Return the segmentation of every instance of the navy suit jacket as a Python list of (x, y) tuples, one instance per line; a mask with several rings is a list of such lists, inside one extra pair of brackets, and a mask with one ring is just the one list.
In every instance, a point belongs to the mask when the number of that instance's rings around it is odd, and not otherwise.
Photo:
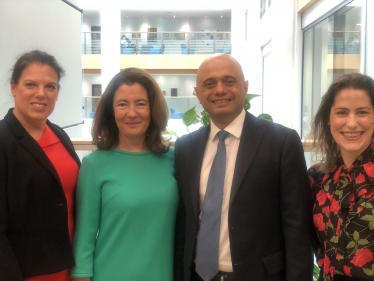
[[(236, 281), (307, 281), (312, 280), (313, 268), (313, 255), (311, 240), (313, 235), (312, 212), (312, 199), (302, 145), (299, 136), (295, 131), (280, 125), (259, 119), (247, 112), (245, 118), (235, 168), (231, 191), (228, 218), (229, 238), (234, 276)], [(180, 205), (177, 217), (175, 247), (175, 281), (189, 281), (194, 260), (199, 220), (199, 197), (200, 175), (205, 147), (210, 130), (209, 126), (177, 139), (175, 147), (175, 153), (176, 173), (180, 195)]]
[[(66, 198), (57, 172), (39, 144), (30, 136), (13, 114), (11, 108), (4, 119), (0, 121), (0, 280), (23, 281), (25, 277), (29, 277), (61, 271), (74, 266), (74, 262), (68, 230), (68, 219)], [(48, 125), (59, 138), (67, 150), (80, 166), (80, 161), (68, 136), (61, 128), (47, 121)]]

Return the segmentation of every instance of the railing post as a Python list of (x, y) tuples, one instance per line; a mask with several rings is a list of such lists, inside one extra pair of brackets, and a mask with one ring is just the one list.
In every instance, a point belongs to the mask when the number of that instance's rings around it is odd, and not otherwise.
[(87, 51), (86, 48), (87, 50), (86, 41), (86, 32), (84, 32), (84, 54), (86, 55)]

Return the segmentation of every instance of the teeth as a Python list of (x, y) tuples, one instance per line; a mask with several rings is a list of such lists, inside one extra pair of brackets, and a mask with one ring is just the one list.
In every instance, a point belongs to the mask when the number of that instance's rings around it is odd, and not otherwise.
[(362, 133), (343, 133), (345, 136), (350, 137), (356, 137), (360, 135)]
[(43, 107), (44, 105), (45, 104), (32, 103), (34, 106)]
[(214, 101), (214, 103), (224, 103), (229, 101), (227, 100), (221, 100), (217, 101)]

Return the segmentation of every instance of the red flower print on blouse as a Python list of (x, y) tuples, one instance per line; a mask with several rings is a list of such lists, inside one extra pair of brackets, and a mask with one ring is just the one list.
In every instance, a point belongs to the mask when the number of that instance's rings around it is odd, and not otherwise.
[(334, 182), (335, 185), (338, 181), (341, 174), (341, 171), (343, 167), (341, 165), (339, 168), (335, 173), (333, 178)]
[(374, 164), (371, 162), (367, 162), (369, 163), (363, 164), (363, 166), (365, 171), (369, 177), (374, 177)]
[(358, 194), (359, 197), (366, 194), (367, 193), (367, 189), (364, 189), (364, 188), (360, 190)]
[(371, 191), (367, 193), (366, 198), (372, 198), (374, 195), (374, 189), (372, 190)]
[(353, 206), (355, 203), (355, 197), (353, 192), (351, 192), (349, 196), (349, 197), (348, 201), (350, 206)]
[(322, 180), (322, 184), (326, 182), (329, 177), (329, 174), (325, 174)]
[(374, 258), (373, 254), (370, 250), (366, 249), (360, 249), (355, 255), (351, 261), (351, 263), (355, 265), (356, 266), (361, 267), (365, 265), (365, 264), (374, 260)]
[(336, 231), (335, 235), (339, 235), (340, 233), (342, 219), (340, 218), (338, 218), (338, 223), (337, 224)]
[(326, 214), (328, 217), (330, 214), (330, 207), (328, 206), (326, 206), (322, 208), (322, 212)]
[(365, 180), (365, 179), (364, 175), (360, 173), (356, 178), (356, 183), (359, 184), (363, 183)]
[(318, 201), (319, 205), (320, 206), (324, 204), (327, 198), (326, 194), (322, 189), (321, 192), (320, 190), (316, 196), (316, 200)]
[(343, 268), (344, 274), (348, 276), (352, 276), (351, 273), (351, 268), (353, 267), (349, 267), (345, 265)]
[(326, 255), (325, 254), (323, 266), (323, 270), (324, 274), (328, 274), (330, 271), (330, 260), (328, 256)]
[(323, 215), (321, 214), (315, 214), (314, 216), (313, 214), (313, 219), (315, 227), (320, 231), (326, 230), (325, 229), (325, 223), (323, 221)]
[(338, 212), (341, 208), (340, 203), (339, 205), (339, 201), (338, 201), (333, 198), (331, 204), (330, 211), (333, 212)]

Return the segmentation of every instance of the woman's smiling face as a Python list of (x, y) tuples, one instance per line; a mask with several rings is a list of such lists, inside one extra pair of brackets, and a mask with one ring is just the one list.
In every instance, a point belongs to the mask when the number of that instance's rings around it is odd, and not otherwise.
[(353, 162), (370, 144), (373, 136), (374, 126), (374, 109), (369, 96), (364, 90), (350, 88), (346, 88), (337, 93), (333, 104), (330, 113), (329, 125), (331, 126), (331, 133), (333, 138), (339, 147), (344, 161), (346, 162), (345, 158), (352, 159), (349, 161)]

